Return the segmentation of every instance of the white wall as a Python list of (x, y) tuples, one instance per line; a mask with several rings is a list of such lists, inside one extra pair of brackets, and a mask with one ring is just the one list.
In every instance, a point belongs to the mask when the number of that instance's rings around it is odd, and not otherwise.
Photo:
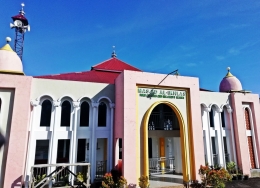
[[(57, 147), (58, 139), (70, 139), (70, 163), (76, 162), (77, 158), (77, 141), (79, 138), (84, 139), (89, 139), (89, 151), (86, 151), (89, 156), (88, 156), (91, 163), (91, 179), (93, 180), (95, 176), (96, 165), (96, 161), (102, 154), (98, 153), (104, 150), (96, 150), (97, 138), (107, 138), (108, 146), (107, 148), (109, 152), (107, 158), (108, 162), (107, 169), (112, 169), (112, 149), (114, 101), (114, 84), (91, 83), (87, 82), (63, 81), (59, 80), (37, 79), (34, 78), (32, 82), (31, 98), (31, 102), (33, 109), (31, 116), (29, 146), (28, 145), (27, 168), (26, 173), (28, 178), (31, 166), (34, 165), (35, 145), (37, 139), (49, 139), (50, 141), (49, 163), (53, 164), (56, 163)], [(51, 127), (40, 127), (41, 105), (44, 99), (49, 99), (53, 105), (52, 110), (51, 123)], [(70, 101), (71, 105), (71, 118), (70, 127), (60, 127), (61, 109), (61, 105), (64, 100)], [(83, 101), (87, 101), (90, 107), (89, 122), (89, 127), (80, 127), (80, 106)], [(106, 127), (97, 127), (98, 111), (98, 106), (102, 100), (107, 106), (107, 116)], [(99, 147), (101, 147), (103, 143), (99, 143)]]
[[(209, 92), (201, 91), (200, 96), (202, 112), (202, 124), (204, 135), (204, 142), (206, 142), (205, 150), (204, 152), (207, 157), (209, 165), (213, 165), (212, 148), (211, 137), (215, 137), (216, 147), (216, 152), (218, 155), (218, 162), (220, 165), (225, 167), (226, 163), (225, 159), (224, 146), (223, 137), (226, 137), (227, 142), (227, 146), (228, 152), (230, 156), (230, 160), (237, 162), (236, 161), (236, 153), (234, 143), (234, 134), (232, 118), (232, 110), (230, 101), (230, 94), (228, 93)], [(209, 112), (213, 111), (214, 117), (214, 127), (210, 127), (210, 116)], [(224, 122), (225, 120), (225, 127), (222, 127), (222, 121), (221, 112), (224, 111), (225, 117)]]

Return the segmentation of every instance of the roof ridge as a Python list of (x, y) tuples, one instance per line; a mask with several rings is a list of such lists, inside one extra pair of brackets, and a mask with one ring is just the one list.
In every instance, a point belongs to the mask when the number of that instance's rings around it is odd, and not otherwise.
[(44, 75), (32, 76), (35, 77), (48, 76), (53, 76), (62, 75), (75, 73), (79, 73), (92, 72), (90, 71), (80, 71), (76, 72), (70, 72), (62, 73), (52, 74)]
[(123, 63), (127, 65), (140, 71), (142, 71), (142, 70), (138, 68), (133, 66), (134, 65), (129, 64), (124, 61), (121, 60), (117, 58), (109, 58), (109, 59), (95, 65), (91, 67), (91, 69), (95, 69), (93, 68), (95, 67), (109, 61), (113, 59), (115, 59), (122, 62)]
[(112, 59), (115, 59), (113, 58), (109, 58), (109, 59), (99, 63), (93, 66), (90, 67), (92, 68), (99, 65), (104, 63)]

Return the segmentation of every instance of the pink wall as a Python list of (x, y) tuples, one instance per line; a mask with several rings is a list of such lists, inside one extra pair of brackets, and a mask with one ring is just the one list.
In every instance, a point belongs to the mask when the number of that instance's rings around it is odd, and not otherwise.
[(245, 174), (250, 174), (250, 164), (248, 148), (245, 123), (243, 107), (242, 103), (249, 103), (252, 111), (252, 114), (254, 123), (254, 127), (256, 142), (258, 150), (257, 149), (258, 155), (258, 161), (260, 161), (259, 155), (260, 153), (259, 139), (260, 137), (260, 116), (259, 95), (255, 94), (232, 93), (231, 96), (231, 100), (233, 111), (233, 120), (235, 133), (236, 145), (238, 161), (238, 167), (242, 167), (244, 175)]
[[(116, 101), (115, 122), (115, 130), (120, 128), (123, 124), (124, 129), (123, 132), (124, 139), (123, 152), (123, 172), (129, 183), (137, 183), (138, 178), (135, 172), (137, 171), (136, 167), (137, 161), (137, 152), (136, 147), (137, 143), (136, 138), (137, 129), (136, 108), (137, 104), (136, 97), (136, 88), (137, 84), (143, 84), (148, 85), (155, 86), (167, 75), (160, 74), (140, 72), (128, 71), (124, 71), (116, 80), (116, 96), (115, 103)], [(201, 116), (199, 86), (198, 78), (177, 76), (170, 75), (159, 85), (161, 86), (176, 87), (189, 89), (192, 94), (190, 96), (191, 119), (190, 120), (191, 132), (193, 139), (193, 148), (195, 152), (194, 161), (195, 167), (193, 170), (196, 179), (200, 179), (197, 172), (200, 165), (205, 163), (204, 158), (203, 137), (203, 133), (201, 127)], [(121, 113), (124, 113), (123, 117)]]
[(31, 85), (32, 77), (24, 76), (10, 75), (0, 74), (0, 88), (11, 88), (15, 90), (14, 99), (13, 110), (10, 133), (6, 165), (4, 181), (4, 188), (21, 187), (22, 177), (24, 173), (26, 156), (27, 147), (28, 131), (29, 120), (30, 108), (30, 97)]

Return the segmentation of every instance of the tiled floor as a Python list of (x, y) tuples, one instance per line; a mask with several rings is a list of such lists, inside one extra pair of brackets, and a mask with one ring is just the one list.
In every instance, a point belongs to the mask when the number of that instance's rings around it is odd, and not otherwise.
[(150, 181), (150, 188), (157, 188), (161, 187), (174, 188), (180, 188), (184, 187), (183, 184), (183, 179), (182, 175), (164, 174), (160, 175), (153, 175), (149, 177)]

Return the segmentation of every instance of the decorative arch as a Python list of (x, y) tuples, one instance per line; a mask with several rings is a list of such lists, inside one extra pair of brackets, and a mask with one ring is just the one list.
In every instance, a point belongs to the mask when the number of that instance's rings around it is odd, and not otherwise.
[(82, 103), (82, 102), (87, 100), (88, 101), (92, 103), (94, 103), (94, 101), (90, 98), (86, 96), (84, 96), (80, 97), (77, 101)]
[(68, 99), (71, 101), (75, 101), (77, 100), (73, 97), (66, 95), (64, 95), (57, 100), (59, 102), (60, 102), (67, 98)]
[(213, 106), (216, 110), (216, 111), (220, 113), (221, 111), (222, 113), (222, 110), (217, 104), (211, 103), (208, 108), (210, 109), (210, 112)]
[(41, 101), (45, 98), (49, 98), (52, 102), (54, 99), (55, 98), (51, 95), (47, 94), (42, 94), (44, 95), (41, 95), (34, 100), (39, 101)]
[(173, 110), (176, 115), (179, 122), (181, 139), (182, 157), (182, 165), (183, 177), (184, 181), (189, 181), (190, 177), (194, 177), (195, 176), (191, 170), (192, 169), (194, 168), (194, 164), (192, 164), (192, 160), (190, 159), (191, 153), (190, 155), (189, 149), (190, 145), (188, 136), (187, 127), (185, 126), (183, 118), (180, 111), (178, 109), (174, 104), (168, 101), (158, 101), (154, 103), (153, 103), (147, 111), (144, 116), (143, 127), (142, 126), (143, 132), (143, 146), (144, 158), (143, 171), (145, 176), (149, 176), (148, 147), (148, 124), (149, 118), (153, 110), (157, 105), (161, 104), (165, 104), (169, 106)]
[(97, 100), (98, 104), (102, 99), (106, 99), (109, 103), (112, 103), (111, 99), (109, 97), (103, 96), (101, 97)]
[(232, 109), (230, 105), (228, 104), (222, 104), (220, 107), (220, 108), (223, 112), (224, 108), (226, 108), (229, 114), (230, 113), (232, 112)]

